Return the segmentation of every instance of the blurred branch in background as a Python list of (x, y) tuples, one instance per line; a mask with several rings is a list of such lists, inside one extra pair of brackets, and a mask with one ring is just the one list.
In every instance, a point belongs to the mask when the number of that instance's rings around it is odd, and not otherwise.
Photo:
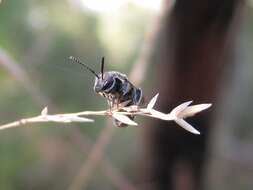
[[(166, 15), (173, 4), (169, 1), (163, 6), (163, 10), (154, 17), (146, 33), (144, 41), (140, 53), (136, 62), (131, 70), (129, 79), (132, 83), (136, 85), (140, 85), (143, 81), (145, 79), (148, 67), (153, 49), (153, 48), (157, 42), (158, 35), (162, 26), (161, 25), (165, 15)], [(73, 180), (73, 183), (70, 185), (69, 190), (75, 190), (84, 189), (88, 186), (88, 181), (91, 177), (98, 164), (100, 161), (104, 151), (109, 143), (112, 137), (114, 130), (114, 126), (113, 128), (108, 120), (106, 127), (101, 131), (99, 136), (95, 144), (94, 144), (88, 157), (84, 162), (76, 176)]]
[[(1, 101), (0, 116), (2, 123), (17, 117), (23, 118), (35, 114), (37, 109), (48, 105), (52, 113), (60, 113), (66, 110), (82, 110), (87, 107), (97, 111), (107, 102), (93, 95), (91, 77), (80, 71), (73, 70), (73, 66), (67, 63), (67, 56), (72, 55), (84, 56), (85, 63), (91, 64), (97, 71), (98, 65), (95, 60), (104, 54), (110, 61), (106, 66), (113, 70), (127, 70), (133, 65), (129, 78), (137, 86), (142, 86), (147, 97), (155, 92), (161, 93), (157, 108), (164, 112), (184, 101), (193, 99), (196, 103), (209, 101), (214, 103), (211, 111), (187, 120), (201, 131), (201, 136), (193, 135), (186, 132), (172, 122), (152, 120), (143, 128), (134, 128), (120, 129), (112, 126), (110, 120), (105, 127), (103, 117), (98, 117), (96, 123), (80, 125), (56, 124), (37, 124), (41, 127), (9, 129), (0, 133), (0, 189), (10, 190), (15, 189), (65, 189), (69, 187), (73, 189), (121, 189), (125, 190), (146, 189), (196, 190), (201, 189), (220, 189), (225, 190), (252, 189), (252, 119), (251, 108), (253, 93), (252, 86), (253, 34), (252, 25), (253, 11), (252, 1), (228, 0), (223, 1), (215, 0), (165, 0), (162, 12), (153, 17), (159, 6), (156, 0), (145, 1), (123, 0), (104, 1), (100, 0), (50, 1), (2, 1), (0, 8), (0, 68)], [(247, 22), (243, 23), (246, 30), (241, 31), (242, 13), (247, 5)], [(137, 1), (143, 7), (149, 5), (152, 9), (145, 9), (135, 6)], [(234, 89), (230, 91), (230, 84)]]
[(42, 95), (40, 90), (36, 88), (34, 84), (32, 82), (27, 76), (26, 72), (22, 69), (22, 67), (9, 56), (7, 52), (6, 52), (2, 49), (0, 49), (0, 63), (3, 68), (14, 78), (31, 94), (31, 96), (35, 102), (39, 103), (40, 106), (46, 105), (50, 105), (50, 103), (49, 99)]
[(223, 93), (223, 82), (232, 76), (228, 71), (232, 71), (234, 60), (234, 50), (236, 38), (238, 34), (237, 25), (236, 21), (240, 20), (241, 4), (242, 2), (238, 0), (229, 1), (209, 0), (193, 0), (187, 1), (181, 0), (177, 0), (171, 13), (165, 20), (165, 25), (161, 34), (159, 46), (156, 50), (155, 55), (159, 58), (156, 62), (158, 66), (158, 79), (159, 91), (161, 94), (160, 110), (165, 110), (168, 105), (175, 105), (182, 100), (191, 98), (197, 101), (211, 101), (216, 106), (212, 110), (212, 114), (208, 113), (205, 117), (199, 118), (194, 118), (190, 121), (201, 127), (202, 135), (197, 137), (184, 133), (178, 128), (172, 127), (173, 123), (153, 122), (146, 129), (146, 153), (143, 157), (142, 175), (143, 187), (151, 189), (192, 190), (199, 190), (204, 189), (203, 183), (205, 178), (204, 169), (207, 160), (207, 144), (210, 131), (215, 127), (212, 122), (213, 114), (217, 112), (218, 105)]
[(237, 28), (235, 31), (239, 30), (240, 35), (235, 44), (236, 56), (232, 80), (227, 81), (225, 85), (224, 96), (220, 102), (220, 108), (215, 121), (216, 128), (213, 130), (209, 141), (210, 145), (210, 151), (209, 161), (207, 167), (207, 174), (206, 185), (212, 189), (231, 189), (229, 190), (245, 189), (250, 190), (253, 186), (252, 176), (253, 168), (253, 156), (252, 152), (253, 146), (252, 140), (253, 134), (253, 130), (252, 126), (253, 120), (251, 111), (252, 105), (253, 90), (252, 86), (253, 78), (252, 70), (253, 66), (252, 62), (253, 58), (252, 51), (252, 34), (252, 20), (253, 16), (252, 11), (252, 2), (248, 1), (244, 1), (241, 5), (240, 17), (236, 18)]
[[(26, 72), (20, 67), (18, 63), (13, 60), (4, 50), (0, 49), (0, 62), (1, 66), (5, 68), (18, 83), (19, 83), (29, 92), (35, 103), (39, 104), (39, 106), (45, 105), (49, 105), (52, 109), (58, 110), (56, 106), (49, 102), (52, 102), (42, 93), (43, 92), (38, 90), (34, 83), (32, 83)], [(100, 166), (102, 167), (103, 171), (105, 174), (118, 189), (130, 189), (134, 190), (134, 187), (127, 178), (120, 173), (108, 160), (101, 159), (101, 163)], [(71, 128), (70, 133), (71, 140), (77, 145), (81, 147), (84, 152), (86, 152), (91, 144), (89, 138), (83, 134), (77, 129), (79, 128)], [(39, 138), (32, 136), (34, 135), (30, 135), (28, 137), (34, 139), (31, 141), (35, 142)], [(21, 123), (17, 123), (18, 125)]]
[(149, 64), (151, 64), (152, 54), (153, 56), (154, 49), (156, 46), (160, 31), (162, 27), (162, 23), (164, 19), (164, 17), (168, 14), (171, 9), (173, 5), (173, 1), (169, 0), (163, 1), (161, 12), (157, 14), (155, 18), (154, 17), (152, 23), (149, 29), (150, 30), (146, 32), (145, 38), (145, 42), (144, 40), (141, 50), (140, 48), (139, 56), (134, 65), (134, 66), (131, 71), (129, 76), (130, 80), (134, 82), (135, 85), (140, 85), (146, 78), (147, 73)]

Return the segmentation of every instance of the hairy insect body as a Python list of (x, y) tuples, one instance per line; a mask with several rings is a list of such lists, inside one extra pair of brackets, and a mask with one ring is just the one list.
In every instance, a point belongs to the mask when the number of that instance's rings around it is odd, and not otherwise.
[(99, 78), (95, 78), (94, 91), (107, 98), (112, 104), (112, 108), (113, 108), (119, 104), (128, 101), (130, 102), (126, 105), (139, 105), (141, 102), (142, 93), (141, 89), (137, 88), (127, 79), (126, 75), (120, 73), (115, 71), (111, 71), (109, 72), (105, 72), (104, 74), (104, 78), (103, 80)]
[[(143, 101), (143, 97), (141, 88), (137, 88), (128, 80), (127, 76), (121, 73), (114, 71), (110, 71), (108, 72), (103, 73), (103, 79), (102, 78), (102, 72), (100, 75), (99, 73), (99, 78), (95, 77), (94, 91), (99, 94), (103, 96), (107, 99), (110, 109), (119, 109), (119, 105), (122, 103), (126, 103), (125, 106), (136, 105), (140, 105)], [(126, 125), (117, 120), (114, 121), (115, 125), (119, 127), (124, 127), (128, 125)], [(132, 119), (134, 118), (130, 116), (128, 116)]]
[[(98, 74), (92, 69), (73, 56), (71, 56), (70, 59), (78, 63), (95, 75), (94, 91), (107, 99), (107, 101), (111, 110), (114, 109), (120, 109), (120, 105), (124, 104), (124, 106), (138, 105), (142, 104), (144, 100), (143, 97), (142, 91), (140, 88), (136, 88), (128, 79), (127, 76), (119, 72), (113, 71), (104, 72), (104, 57), (102, 58), (101, 65), (101, 72)], [(115, 125), (119, 127), (123, 127), (128, 126), (117, 120), (114, 120)], [(128, 116), (133, 120), (134, 116)]]

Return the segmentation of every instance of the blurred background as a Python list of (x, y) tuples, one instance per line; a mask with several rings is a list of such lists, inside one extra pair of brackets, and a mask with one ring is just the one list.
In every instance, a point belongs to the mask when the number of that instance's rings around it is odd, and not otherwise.
[(198, 190), (204, 189), (211, 190), (253, 190), (253, 117), (250, 109), (253, 95), (252, 55), (253, 43), (253, 0), (229, 0), (224, 1), (214, 0), (72, 0), (56, 1), (20, 0), (1, 0), (0, 8), (0, 125), (19, 119), (36, 115), (47, 105), (50, 113), (59, 113), (76, 112), (84, 110), (104, 110), (107, 106), (106, 101), (93, 92), (94, 77), (78, 65), (71, 64), (68, 58), (72, 54), (97, 71), (99, 70), (101, 57), (105, 56), (106, 70), (115, 70), (127, 74), (132, 82), (143, 89), (147, 101), (156, 93), (160, 93), (156, 108), (167, 113), (175, 106), (185, 101), (192, 100), (196, 103), (214, 103), (212, 108), (188, 120), (200, 131), (201, 135), (193, 135), (172, 123), (146, 118), (136, 118), (141, 127), (115, 128), (110, 120), (102, 117), (95, 117), (95, 123), (59, 124), (52, 123), (34, 124), (0, 131), (0, 189), (8, 190), (47, 189), (66, 189), (70, 190), (89, 189), (122, 189), (126, 190), (145, 189)]

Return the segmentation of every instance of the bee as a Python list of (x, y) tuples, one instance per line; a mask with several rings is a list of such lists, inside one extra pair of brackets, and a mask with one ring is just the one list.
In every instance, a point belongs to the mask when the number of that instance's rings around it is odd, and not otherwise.
[[(104, 57), (102, 57), (101, 64), (101, 68), (100, 73), (97, 73), (92, 69), (83, 63), (78, 59), (70, 55), (69, 59), (70, 59), (81, 65), (91, 72), (95, 77), (94, 88), (93, 86), (95, 93), (96, 93), (106, 98), (110, 110), (115, 109), (120, 109), (120, 105), (129, 106), (135, 105), (138, 106), (144, 103), (143, 93), (141, 89), (134, 86), (128, 79), (126, 75), (116, 71), (110, 71), (104, 72), (104, 65), (105, 61)], [(118, 127), (126, 127), (127, 125), (115, 119), (114, 120), (114, 124)], [(134, 119), (134, 116), (129, 116), (129, 118)]]

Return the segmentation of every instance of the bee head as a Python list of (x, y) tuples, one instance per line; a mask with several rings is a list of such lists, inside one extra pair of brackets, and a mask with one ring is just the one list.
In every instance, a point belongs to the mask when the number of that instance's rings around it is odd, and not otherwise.
[(113, 87), (115, 83), (115, 79), (114, 79), (113, 75), (110, 74), (110, 72), (104, 72), (104, 57), (102, 57), (101, 66), (101, 73), (99, 73), (98, 77), (95, 78), (94, 91), (97, 93), (106, 92), (110, 92), (110, 91)]
[(114, 77), (107, 72), (104, 72), (104, 57), (102, 57), (101, 64), (101, 72), (98, 74), (92, 69), (83, 63), (78, 59), (72, 56), (70, 56), (69, 59), (70, 59), (81, 65), (91, 72), (91, 73), (95, 75), (95, 79), (94, 90), (96, 93), (107, 92), (109, 92), (113, 87), (115, 83)]

